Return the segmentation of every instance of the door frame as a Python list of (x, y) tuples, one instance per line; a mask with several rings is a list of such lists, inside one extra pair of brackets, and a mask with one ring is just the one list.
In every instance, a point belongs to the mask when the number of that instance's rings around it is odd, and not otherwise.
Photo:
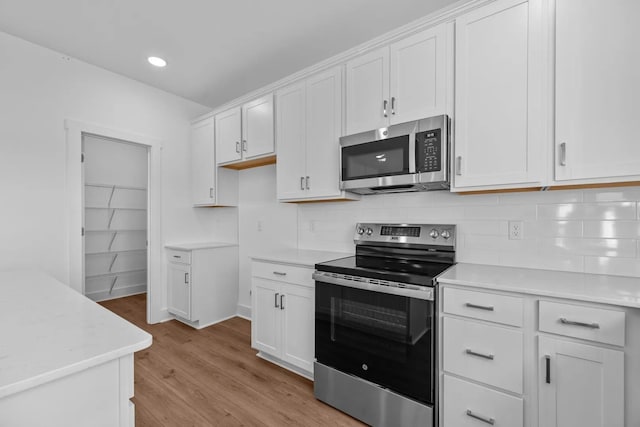
[(67, 249), (68, 273), (67, 282), (70, 287), (83, 294), (84, 280), (83, 273), (84, 241), (81, 231), (83, 224), (83, 193), (82, 142), (83, 134), (89, 134), (134, 143), (147, 147), (148, 153), (147, 240), (148, 238), (147, 257), (147, 323), (156, 323), (170, 318), (166, 309), (166, 294), (163, 290), (162, 261), (161, 197), (162, 141), (157, 138), (70, 119), (65, 119), (64, 124), (66, 131), (66, 185)]

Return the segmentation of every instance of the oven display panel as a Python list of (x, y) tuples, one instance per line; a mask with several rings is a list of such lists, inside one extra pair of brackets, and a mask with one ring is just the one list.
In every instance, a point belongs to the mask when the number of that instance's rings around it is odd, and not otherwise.
[(416, 237), (420, 237), (420, 233), (421, 227), (408, 227), (386, 226), (381, 226), (381, 236), (397, 236)]

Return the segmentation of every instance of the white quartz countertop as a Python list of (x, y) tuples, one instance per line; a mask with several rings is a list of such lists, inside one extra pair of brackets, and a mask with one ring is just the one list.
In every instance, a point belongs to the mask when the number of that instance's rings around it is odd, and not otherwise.
[(188, 250), (207, 249), (223, 247), (238, 246), (236, 243), (214, 242), (187, 242), (185, 243), (168, 244), (164, 246), (169, 249), (180, 250)]
[(251, 255), (252, 260), (291, 264), (308, 267), (313, 267), (317, 263), (323, 262), (346, 257), (353, 256), (352, 253), (333, 252), (312, 250), (290, 249), (282, 249), (267, 253)]
[(152, 341), (151, 335), (85, 297), (52, 277), (36, 272), (0, 272), (0, 398), (2, 398), (132, 353), (150, 346)]
[(438, 282), (446, 284), (453, 284), (492, 290), (508, 291), (552, 297), (563, 298), (637, 308), (640, 308), (640, 278), (543, 270), (458, 263), (438, 277)]

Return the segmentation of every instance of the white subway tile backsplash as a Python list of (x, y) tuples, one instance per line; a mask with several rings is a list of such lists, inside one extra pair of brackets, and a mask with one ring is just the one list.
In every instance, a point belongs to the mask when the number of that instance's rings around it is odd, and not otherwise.
[[(308, 204), (298, 205), (298, 221), (296, 225), (300, 248), (349, 252), (354, 252), (353, 237), (355, 223), (362, 221), (434, 223), (453, 223), (458, 225), (456, 261), (470, 263), (515, 266), (519, 267), (635, 276), (640, 278), (640, 187), (621, 188), (468, 195), (460, 195), (444, 191), (365, 196), (358, 202)], [(510, 220), (523, 220), (524, 232), (522, 240), (508, 240), (508, 224)]]
[(611, 239), (571, 238), (557, 238), (553, 239), (540, 239), (538, 240), (541, 253), (546, 253), (560, 256), (570, 254), (589, 256), (616, 257), (625, 257), (630, 258), (636, 256), (636, 241), (629, 239)]
[(583, 202), (583, 194), (581, 191), (573, 190), (556, 190), (552, 191), (521, 192), (503, 193), (498, 195), (499, 204), (503, 205), (518, 204), (526, 204), (524, 205), (540, 203), (548, 204), (557, 203), (579, 203)]
[(596, 274), (603, 274), (627, 276), (639, 277), (638, 281), (638, 286), (640, 286), (640, 259), (636, 258), (622, 258), (600, 257), (585, 257), (585, 272)]
[(530, 220), (536, 218), (536, 205), (496, 205), (494, 206), (474, 206), (464, 207), (464, 217), (468, 219), (481, 219), (504, 220)]
[(584, 221), (584, 237), (593, 238), (631, 238), (640, 239), (640, 221)]
[(608, 188), (584, 190), (584, 202), (614, 202), (640, 200), (640, 187), (625, 187), (623, 188)]
[(631, 220), (636, 218), (637, 203), (633, 202), (613, 202), (609, 203), (594, 203), (572, 204), (543, 204), (537, 206), (537, 219), (556, 219), (579, 220)]
[(523, 225), (524, 238), (555, 237), (583, 237), (583, 221), (566, 221), (544, 220), (540, 220), (538, 221), (526, 221)]

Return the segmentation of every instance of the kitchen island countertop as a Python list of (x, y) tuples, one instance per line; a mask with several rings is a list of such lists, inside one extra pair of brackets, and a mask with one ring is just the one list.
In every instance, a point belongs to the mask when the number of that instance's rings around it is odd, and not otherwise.
[(43, 273), (26, 271), (0, 272), (0, 399), (96, 366), (149, 347), (152, 341), (151, 335), (85, 297), (57, 280)]

